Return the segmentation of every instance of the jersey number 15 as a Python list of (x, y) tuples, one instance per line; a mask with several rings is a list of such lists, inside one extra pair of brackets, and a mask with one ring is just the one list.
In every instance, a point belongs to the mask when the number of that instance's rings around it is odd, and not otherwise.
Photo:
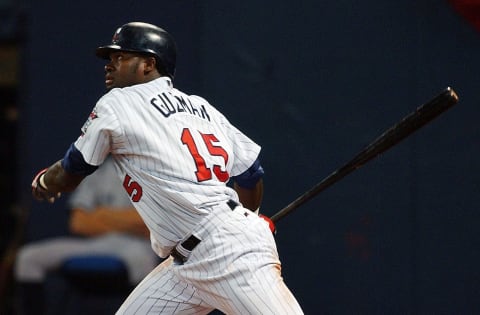
[[(200, 155), (199, 151), (191, 132), (189, 128), (184, 128), (182, 132), (181, 139), (182, 143), (186, 145), (195, 163), (197, 169), (195, 173), (197, 180), (200, 182), (212, 179), (212, 172), (221, 182), (227, 182), (229, 178), (229, 175), (227, 171), (223, 171), (221, 165), (214, 164), (211, 168), (206, 165), (205, 158)], [(219, 156), (223, 158), (224, 164), (224, 170), (228, 160), (228, 153), (220, 146), (214, 144), (220, 141), (212, 134), (206, 134), (199, 132), (204, 143), (208, 151), (211, 156)]]

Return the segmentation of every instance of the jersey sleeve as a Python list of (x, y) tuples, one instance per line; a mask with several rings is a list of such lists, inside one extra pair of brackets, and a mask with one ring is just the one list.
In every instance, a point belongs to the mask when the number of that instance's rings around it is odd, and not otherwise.
[(112, 144), (115, 143), (114, 138), (118, 138), (122, 134), (118, 118), (113, 108), (114, 102), (114, 98), (106, 94), (106, 96), (102, 97), (97, 103), (84, 124), (81, 129), (81, 134), (73, 145), (81, 152), (86, 163), (97, 166), (103, 163), (106, 157), (113, 149)]
[(228, 132), (231, 142), (234, 143), (233, 149), (234, 157), (234, 162), (232, 166), (231, 172), (231, 176), (236, 176), (243, 173), (252, 166), (259, 156), (261, 149), (261, 147), (252, 140), (229, 122), (224, 116), (222, 123)]

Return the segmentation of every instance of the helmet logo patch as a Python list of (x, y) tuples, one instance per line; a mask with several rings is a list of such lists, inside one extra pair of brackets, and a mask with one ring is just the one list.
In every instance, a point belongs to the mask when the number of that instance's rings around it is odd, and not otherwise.
[(116, 32), (115, 33), (112, 38), (112, 42), (113, 44), (117, 44), (117, 43), (119, 39), (119, 34), (121, 30), (121, 28), (118, 28)]

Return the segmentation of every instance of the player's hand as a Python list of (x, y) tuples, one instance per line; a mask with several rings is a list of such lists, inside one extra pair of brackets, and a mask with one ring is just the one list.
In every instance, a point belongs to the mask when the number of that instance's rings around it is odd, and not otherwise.
[(34, 178), (31, 185), (32, 189), (32, 194), (34, 198), (40, 201), (45, 200), (46, 200), (51, 203), (56, 202), (54, 201), (62, 195), (59, 193), (53, 193), (48, 191), (48, 188), (43, 185), (42, 184), (42, 178), (45, 174), (47, 172), (47, 168), (46, 168), (37, 173), (37, 174)]
[(258, 214), (260, 215), (258, 216), (267, 222), (272, 233), (273, 234), (275, 235), (276, 233), (276, 227), (273, 221), (268, 217), (262, 214)]

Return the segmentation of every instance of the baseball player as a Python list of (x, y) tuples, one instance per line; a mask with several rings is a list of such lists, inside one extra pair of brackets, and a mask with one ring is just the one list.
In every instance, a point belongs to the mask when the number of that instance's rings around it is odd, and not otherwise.
[[(114, 33), (111, 44), (97, 48), (96, 55), (109, 61), (105, 67), (105, 82), (108, 92), (99, 99), (81, 130), (80, 136), (69, 148), (62, 159), (37, 174), (32, 183), (32, 192), (35, 198), (52, 202), (63, 192), (72, 190), (111, 155), (124, 188), (149, 229), (152, 248), (162, 258), (168, 257), (141, 282), (121, 306), (116, 314), (207, 314), (216, 308), (227, 314), (303, 314), (301, 308), (281, 277), (281, 268), (275, 243), (267, 218), (262, 218), (257, 214), (263, 195), (263, 170), (259, 161), (260, 147), (236, 128), (218, 111), (202, 97), (186, 94), (173, 87), (176, 59), (176, 45), (170, 34), (155, 25), (133, 21), (122, 26)], [(233, 190), (227, 183), (233, 179)]]

